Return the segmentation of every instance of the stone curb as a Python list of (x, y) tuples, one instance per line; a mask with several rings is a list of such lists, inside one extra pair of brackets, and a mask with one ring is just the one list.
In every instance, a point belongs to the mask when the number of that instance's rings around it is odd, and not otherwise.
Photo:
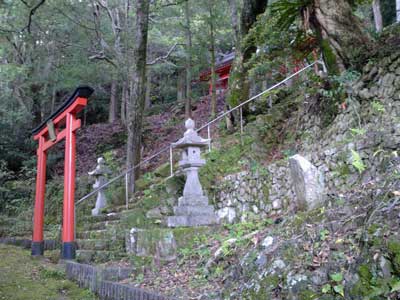
[[(77, 263), (69, 260), (66, 264), (66, 273), (67, 279), (77, 282), (79, 286), (89, 289), (94, 293), (98, 295), (101, 300), (172, 300), (172, 299), (152, 293), (142, 289), (133, 287), (115, 282), (110, 281), (110, 269), (103, 269), (90, 265)], [(117, 280), (121, 280), (130, 276), (122, 269), (115, 268), (112, 272), (114, 274), (113, 279)]]
[[(6, 237), (8, 238), (0, 238), (0, 243), (10, 245), (18, 246), (26, 249), (30, 249), (32, 241), (29, 239), (21, 239), (10, 237)], [(44, 250), (55, 250), (60, 248), (60, 243), (55, 240), (44, 240)]]

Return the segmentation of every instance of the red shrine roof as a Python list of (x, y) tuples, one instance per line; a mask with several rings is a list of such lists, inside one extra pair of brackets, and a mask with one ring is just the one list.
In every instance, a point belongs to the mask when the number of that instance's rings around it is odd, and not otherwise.
[[(224, 55), (221, 59), (216, 62), (216, 68), (215, 72), (221, 77), (225, 77), (227, 78), (233, 61), (235, 57), (235, 52), (231, 52), (226, 55)], [(202, 81), (208, 81), (210, 77), (211, 73), (211, 69), (207, 69), (209, 70), (202, 71), (199, 76), (201, 82)]]

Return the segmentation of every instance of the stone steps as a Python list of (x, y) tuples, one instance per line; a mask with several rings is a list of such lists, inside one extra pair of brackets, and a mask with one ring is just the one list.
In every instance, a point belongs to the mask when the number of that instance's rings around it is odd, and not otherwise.
[(214, 207), (211, 205), (206, 205), (200, 206), (192, 205), (190, 206), (175, 206), (173, 209), (176, 216), (203, 215), (213, 215), (214, 213)]
[(76, 238), (79, 239), (105, 239), (107, 238), (109, 234), (107, 230), (87, 230), (85, 231), (81, 231), (76, 233)]
[(94, 223), (85, 224), (83, 228), (87, 231), (94, 230), (101, 230), (106, 229), (111, 226), (117, 225), (119, 222), (119, 218), (118, 220), (102, 221)]
[(102, 263), (111, 261), (115, 260), (119, 260), (126, 256), (126, 253), (125, 253), (118, 251), (95, 250), (77, 250), (76, 253), (76, 259), (78, 262), (85, 263)]
[(202, 226), (217, 225), (218, 221), (215, 214), (213, 212), (212, 214), (205, 215), (207, 214), (201, 215), (189, 215), (171, 216), (167, 218), (167, 226), (170, 227), (195, 227)]
[(84, 219), (83, 230), (77, 232), (76, 236), (77, 248), (77, 261), (85, 263), (101, 263), (120, 259), (126, 255), (125, 244), (125, 235), (123, 230), (117, 230), (117, 226), (120, 221), (121, 213), (110, 213), (98, 216), (89, 216)]
[(119, 240), (113, 241), (115, 240), (101, 239), (78, 239), (77, 241), (76, 239), (78, 249), (81, 250), (98, 250), (119, 251), (124, 251), (124, 249), (125, 245), (124, 240)]
[(135, 203), (130, 203), (129, 205), (128, 203), (128, 208), (127, 210), (126, 205), (123, 205), (110, 208), (106, 210), (106, 213), (110, 214), (114, 213), (118, 213), (117, 214), (125, 211), (133, 209), (137, 207)]
[(119, 220), (121, 217), (121, 213), (112, 212), (110, 213), (97, 216), (88, 216), (84, 218), (83, 219), (85, 224), (88, 223), (95, 223), (99, 222), (110, 221)]

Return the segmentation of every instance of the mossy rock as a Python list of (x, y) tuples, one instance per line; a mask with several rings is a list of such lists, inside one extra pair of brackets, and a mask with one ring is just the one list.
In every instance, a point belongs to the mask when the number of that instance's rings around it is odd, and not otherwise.
[(400, 272), (400, 242), (396, 240), (392, 240), (388, 242), (388, 250), (390, 255), (390, 259), (392, 263), (394, 270), (399, 276)]
[(142, 191), (146, 189), (150, 186), (151, 182), (151, 181), (145, 178), (142, 177), (135, 181), (135, 191)]
[(177, 198), (181, 195), (182, 195), (185, 182), (185, 180), (184, 176), (174, 176), (165, 180), (165, 182), (164, 182), (167, 195), (171, 197)]
[(106, 190), (106, 196), (111, 206), (117, 206), (125, 204), (126, 200), (125, 197), (125, 188), (124, 186), (120, 186), (120, 187), (111, 188)]
[(154, 171), (155, 176), (163, 178), (166, 178), (170, 176), (170, 163), (164, 163), (164, 164), (160, 166), (155, 170)]

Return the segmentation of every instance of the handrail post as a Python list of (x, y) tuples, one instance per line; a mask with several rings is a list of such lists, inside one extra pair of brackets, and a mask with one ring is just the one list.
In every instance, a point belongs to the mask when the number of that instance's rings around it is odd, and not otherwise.
[(208, 124), (207, 129), (207, 137), (209, 141), (208, 146), (208, 152), (211, 152), (211, 135), (210, 124)]
[(173, 177), (173, 173), (174, 175), (173, 170), (173, 149), (171, 145), (170, 147), (170, 177)]
[(242, 146), (243, 144), (243, 110), (241, 105), (239, 109), (240, 111), (240, 129), (241, 141)]
[(126, 209), (128, 209), (129, 196), (128, 181), (128, 171), (125, 175), (125, 195)]

